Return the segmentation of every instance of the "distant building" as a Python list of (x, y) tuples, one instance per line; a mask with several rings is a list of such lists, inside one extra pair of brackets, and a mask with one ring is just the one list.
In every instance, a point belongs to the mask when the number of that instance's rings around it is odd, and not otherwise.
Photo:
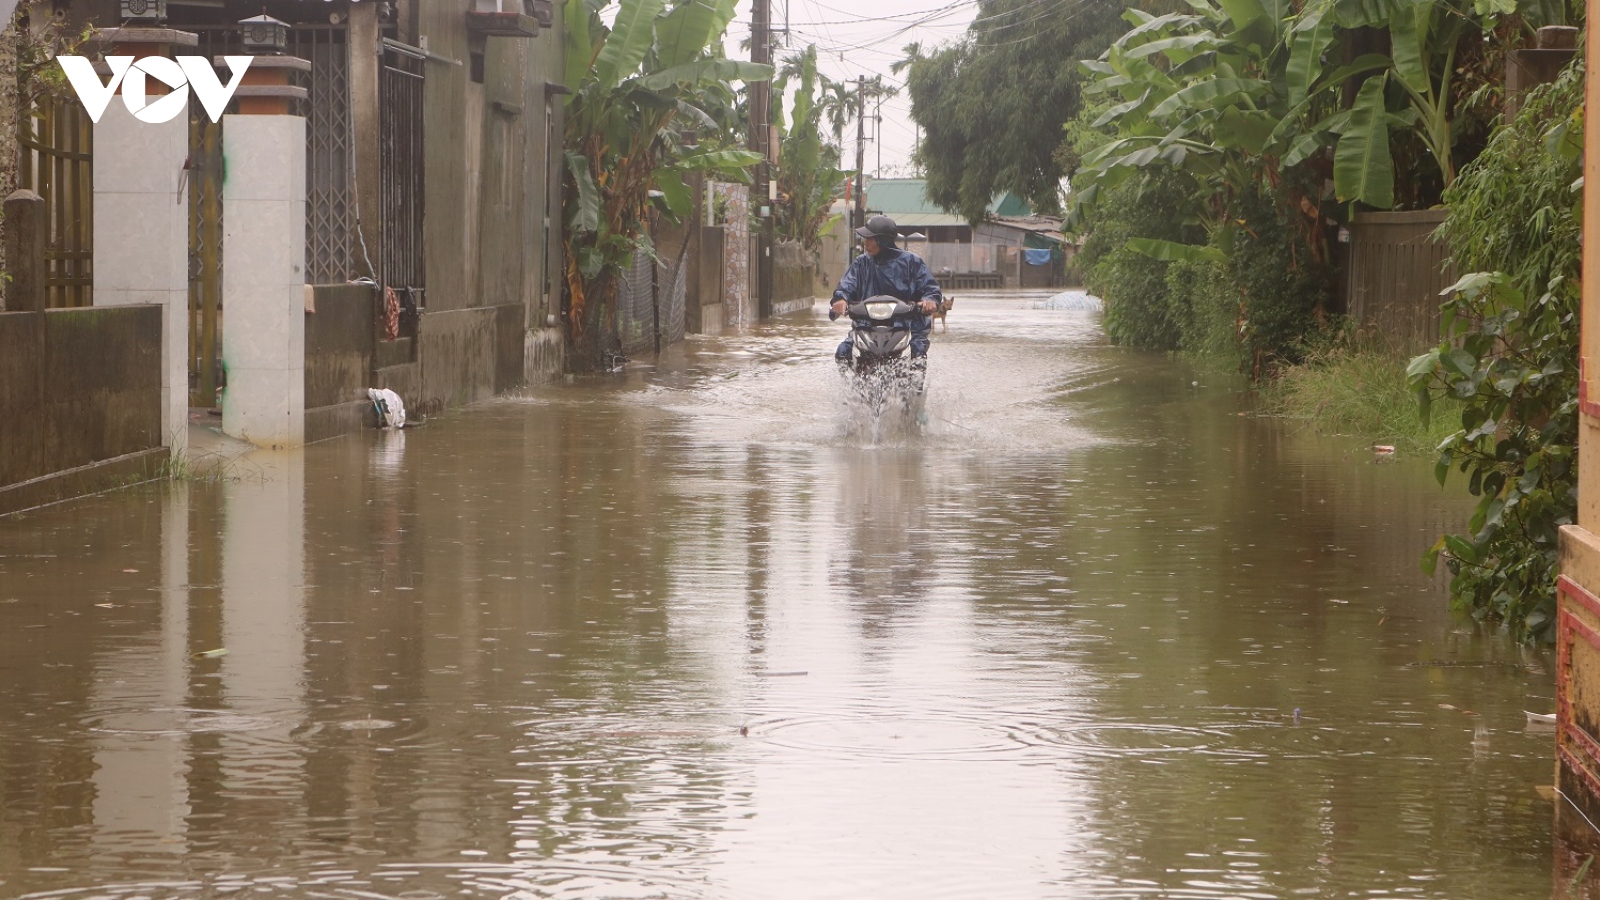
[(1014, 192), (1002, 192), (989, 204), (986, 221), (974, 227), (959, 215), (944, 210), (927, 199), (924, 179), (877, 179), (868, 183), (867, 206), (869, 214), (883, 213), (894, 219), (913, 250), (924, 258), (945, 287), (1050, 287), (1063, 285), (1066, 262), (1077, 249), (1062, 235), (1060, 218), (1034, 215), (1027, 203)]

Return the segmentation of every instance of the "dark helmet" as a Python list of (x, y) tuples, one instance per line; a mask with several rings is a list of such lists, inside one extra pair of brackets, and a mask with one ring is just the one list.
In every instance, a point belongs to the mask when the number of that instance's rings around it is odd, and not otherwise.
[(870, 217), (863, 227), (855, 229), (855, 233), (858, 237), (865, 238), (871, 237), (876, 238), (882, 243), (893, 244), (897, 236), (897, 225), (893, 219), (884, 215), (878, 215)]

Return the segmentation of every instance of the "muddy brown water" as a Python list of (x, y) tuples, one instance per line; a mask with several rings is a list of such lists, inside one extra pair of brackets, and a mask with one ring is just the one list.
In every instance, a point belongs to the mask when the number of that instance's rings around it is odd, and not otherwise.
[(1310, 437), (1284, 422), (1253, 417), (1237, 380), (1105, 344), (1094, 311), (1035, 309), (1046, 294), (964, 295), (934, 346), (926, 431), (872, 430), (842, 399), (829, 355), (841, 332), (819, 310), (736, 336), (699, 339), (619, 378), (530, 390), (393, 434), (368, 433), (237, 464), (232, 481), (127, 490), (0, 520), (0, 897), (71, 898), (274, 896), (365, 898), (1035, 898), (1550, 897), (1552, 882), (1551, 734), (1527, 729), (1525, 711), (1552, 712), (1552, 661), (1447, 614), (1441, 586), (1418, 571), (1419, 551), (1466, 512), (1457, 488), (1440, 492), (1425, 461), (1382, 463), (1348, 441)]

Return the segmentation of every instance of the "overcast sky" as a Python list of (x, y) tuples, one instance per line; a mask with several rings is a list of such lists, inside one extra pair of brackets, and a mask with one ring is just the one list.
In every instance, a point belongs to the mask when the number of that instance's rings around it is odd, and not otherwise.
[[(859, 76), (881, 76), (885, 84), (900, 89), (900, 95), (883, 103), (881, 126), (875, 130), (869, 118), (864, 167), (869, 176), (879, 172), (882, 177), (910, 176), (909, 158), (917, 136), (903, 82), (889, 71), (892, 63), (904, 57), (903, 47), (913, 42), (921, 42), (924, 52), (960, 37), (976, 14), (977, 0), (931, 5), (924, 0), (769, 0), (774, 31), (788, 27), (787, 49), (781, 43), (774, 56), (779, 61), (813, 43), (818, 47), (819, 70), (832, 79), (853, 81)], [(739, 48), (750, 36), (752, 5), (750, 0), (741, 0), (734, 23), (730, 25), (725, 52), (748, 59), (748, 51)], [(856, 150), (854, 125), (845, 130), (843, 168), (853, 168)]]

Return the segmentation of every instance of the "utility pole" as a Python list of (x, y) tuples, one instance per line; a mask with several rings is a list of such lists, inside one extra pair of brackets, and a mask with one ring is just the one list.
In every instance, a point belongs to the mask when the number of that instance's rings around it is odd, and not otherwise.
[(864, 98), (865, 76), (858, 76), (858, 128), (856, 162), (855, 205), (853, 227), (862, 227), (865, 223), (864, 158), (865, 131)]
[(876, 100), (875, 109), (875, 118), (874, 135), (877, 157), (877, 162), (875, 168), (875, 177), (882, 178), (882, 139), (881, 128), (882, 118), (881, 113), (882, 95), (880, 91)]
[[(760, 217), (758, 249), (753, 261), (757, 268), (757, 293), (758, 317), (765, 318), (772, 314), (772, 262), (771, 255), (774, 236), (770, 163), (772, 156), (770, 118), (770, 82), (750, 83), (750, 149), (763, 157), (756, 170), (750, 206), (753, 212), (760, 213), (764, 208), (767, 214)], [(753, 0), (751, 62), (771, 65), (770, 0)]]

